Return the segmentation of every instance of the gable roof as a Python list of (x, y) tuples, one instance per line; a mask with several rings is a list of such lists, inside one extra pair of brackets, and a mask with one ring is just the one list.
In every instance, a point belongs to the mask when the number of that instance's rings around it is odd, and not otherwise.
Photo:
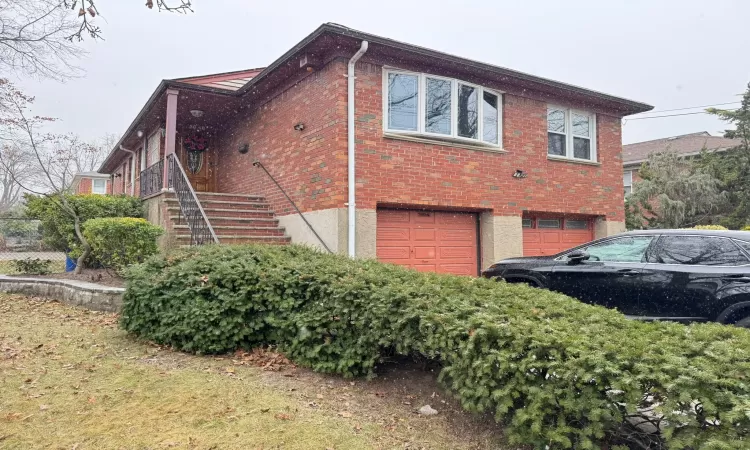
[(671, 151), (683, 156), (698, 155), (704, 148), (709, 151), (723, 151), (737, 146), (741, 144), (740, 140), (732, 139), (716, 136), (712, 136), (707, 132), (700, 132), (647, 141), (633, 144), (623, 145), (623, 165), (635, 164), (639, 164), (648, 159), (649, 155), (660, 152)]
[(199, 76), (174, 79), (173, 81), (208, 87), (230, 91), (236, 91), (243, 87), (248, 82), (264, 70), (264, 68), (251, 69), (222, 73)]

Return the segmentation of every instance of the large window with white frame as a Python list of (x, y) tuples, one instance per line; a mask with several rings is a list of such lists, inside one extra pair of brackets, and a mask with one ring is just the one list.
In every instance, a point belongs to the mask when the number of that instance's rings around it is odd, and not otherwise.
[(148, 162), (148, 166), (151, 166), (155, 164), (159, 161), (160, 157), (161, 130), (156, 130), (149, 138), (147, 142)]
[(565, 158), (574, 160), (597, 161), (596, 150), (596, 114), (554, 106), (548, 106), (547, 114), (548, 136), (548, 156), (556, 158)]
[(106, 186), (107, 180), (105, 179), (93, 179), (92, 182), (92, 193), (95, 194), (105, 195), (106, 193)]
[(386, 69), (384, 73), (384, 113), (385, 117), (384, 126), (386, 132), (422, 135), (428, 137), (447, 138), (502, 147), (502, 93), (481, 86), (454, 79), (425, 74)]
[(623, 171), (623, 177), (624, 193), (626, 197), (632, 193), (633, 175), (633, 170)]

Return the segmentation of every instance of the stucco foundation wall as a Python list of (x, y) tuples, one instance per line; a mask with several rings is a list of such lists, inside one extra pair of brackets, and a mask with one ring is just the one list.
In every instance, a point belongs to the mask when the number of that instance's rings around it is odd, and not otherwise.
[(163, 250), (168, 248), (173, 240), (171, 226), (171, 222), (169, 219), (165, 199), (168, 193), (161, 193), (143, 201), (144, 215), (149, 222), (162, 228), (166, 231), (158, 240), (159, 247)]
[(482, 269), (486, 269), (492, 264), (504, 258), (523, 256), (523, 239), (522, 218), (519, 216), (495, 216), (490, 212), (480, 213), (480, 231), (481, 261)]
[[(332, 252), (340, 254), (348, 254), (348, 208), (332, 208), (304, 213), (305, 217)], [(376, 258), (376, 248), (377, 214), (375, 209), (357, 210), (356, 219), (356, 258)], [(284, 227), (287, 235), (291, 237), (293, 243), (310, 245), (323, 250), (323, 246), (300, 216), (296, 213), (278, 217), (280, 225)]]
[(626, 230), (625, 222), (619, 221), (611, 221), (607, 220), (597, 219), (594, 225), (594, 238), (598, 239), (620, 233), (625, 232)]
[(93, 310), (112, 312), (118, 312), (122, 305), (123, 288), (108, 287), (91, 283), (64, 280), (42, 279), (0, 276), (0, 292), (14, 293), (32, 296), (37, 296), (54, 299), (69, 305), (80, 306)]

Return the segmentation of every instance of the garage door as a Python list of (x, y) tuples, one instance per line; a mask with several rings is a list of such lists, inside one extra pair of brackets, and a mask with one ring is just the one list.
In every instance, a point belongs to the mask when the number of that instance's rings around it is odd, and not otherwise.
[(477, 215), (468, 213), (446, 212), (415, 210), (396, 210), (378, 209), (377, 214), (377, 256), (380, 261), (408, 266), (418, 270), (465, 275), (478, 275), (477, 250)]
[(532, 256), (553, 255), (581, 244), (591, 241), (593, 237), (592, 221), (586, 218), (538, 217), (524, 217), (523, 222), (523, 247), (525, 256)]

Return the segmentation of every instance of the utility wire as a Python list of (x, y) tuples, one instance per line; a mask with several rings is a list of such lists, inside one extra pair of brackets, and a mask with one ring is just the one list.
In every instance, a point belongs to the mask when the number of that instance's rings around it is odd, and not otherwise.
[(692, 109), (709, 107), (718, 106), (737, 104), (741, 103), (739, 100), (734, 102), (720, 103), (716, 104), (687, 107), (673, 109), (661, 110), (649, 111), (637, 114), (650, 114), (668, 112), (687, 110)]
[[(705, 111), (701, 111), (699, 112), (693, 112), (676, 114), (662, 115), (656, 116), (640, 117), (630, 118), (626, 118), (626, 121), (642, 120), (649, 119), (661, 118), (670, 117), (681, 116), (701, 114), (709, 114)], [(736, 111), (736, 109), (732, 110), (728, 110), (731, 111)]]

